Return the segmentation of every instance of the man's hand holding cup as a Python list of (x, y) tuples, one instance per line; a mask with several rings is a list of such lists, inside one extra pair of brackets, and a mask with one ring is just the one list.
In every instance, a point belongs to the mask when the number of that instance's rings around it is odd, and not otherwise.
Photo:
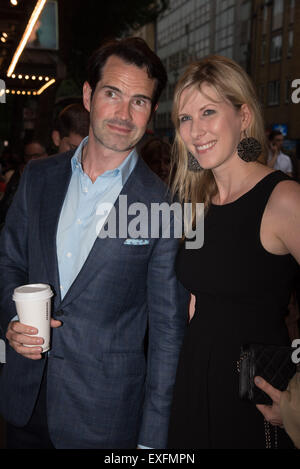
[(53, 294), (49, 285), (45, 284), (31, 284), (19, 287), (14, 290), (13, 299), (15, 302), (19, 320), (10, 322), (7, 331), (6, 336), (11, 347), (18, 353), (27, 358), (37, 360), (42, 358), (42, 353), (50, 350), (50, 328), (56, 328), (62, 326), (62, 322), (51, 318), (51, 298)]

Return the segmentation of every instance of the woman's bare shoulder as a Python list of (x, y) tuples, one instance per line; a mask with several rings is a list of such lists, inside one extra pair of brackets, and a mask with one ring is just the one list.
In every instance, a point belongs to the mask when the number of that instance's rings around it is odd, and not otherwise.
[(280, 182), (276, 185), (270, 197), (269, 204), (270, 208), (280, 211), (285, 211), (290, 212), (294, 210), (300, 213), (300, 184), (294, 180), (288, 179)]
[(276, 238), (282, 242), (286, 249), (298, 262), (300, 265), (300, 184), (292, 180), (284, 180), (277, 184), (271, 195), (267, 205), (267, 209), (268, 219), (272, 228), (272, 231)]

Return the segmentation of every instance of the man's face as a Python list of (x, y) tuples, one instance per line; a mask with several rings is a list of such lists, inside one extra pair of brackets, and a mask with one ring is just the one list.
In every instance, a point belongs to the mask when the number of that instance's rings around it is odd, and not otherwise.
[(25, 161), (28, 162), (29, 160), (47, 156), (47, 154), (45, 148), (37, 142), (35, 142), (25, 145), (24, 153)]
[(67, 136), (63, 137), (60, 141), (59, 146), (59, 152), (61, 153), (76, 149), (83, 139), (84, 137), (76, 133), (72, 132)]
[(277, 135), (273, 138), (272, 142), (277, 148), (280, 151), (282, 149), (284, 140), (284, 136), (282, 135)]
[(90, 112), (90, 137), (92, 135), (96, 142), (105, 148), (118, 152), (128, 152), (134, 147), (144, 134), (151, 115), (152, 105), (152, 99), (155, 87), (155, 80), (149, 78), (145, 68), (140, 68), (132, 64), (128, 64), (116, 56), (110, 56), (102, 70), (102, 78), (98, 83), (91, 99), (91, 89), (87, 81), (84, 85), (83, 95), (85, 108)]

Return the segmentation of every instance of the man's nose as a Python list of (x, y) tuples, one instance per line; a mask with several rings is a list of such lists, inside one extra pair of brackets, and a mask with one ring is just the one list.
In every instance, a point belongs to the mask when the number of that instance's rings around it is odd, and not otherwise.
[(130, 104), (129, 102), (123, 101), (121, 102), (120, 102), (118, 107), (116, 111), (116, 116), (121, 119), (124, 120), (129, 120), (131, 119)]

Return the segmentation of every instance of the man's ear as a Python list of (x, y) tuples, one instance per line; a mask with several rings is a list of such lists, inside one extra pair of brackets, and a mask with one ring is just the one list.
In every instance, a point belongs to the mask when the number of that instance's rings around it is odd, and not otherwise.
[(158, 108), (158, 104), (157, 103), (151, 112), (148, 122), (149, 123), (152, 119), (154, 115), (154, 114)]
[(86, 110), (90, 112), (91, 97), (91, 93), (92, 91), (90, 86), (88, 82), (86, 81), (85, 80), (83, 87), (83, 104)]
[(61, 139), (60, 140), (60, 135), (58, 131), (57, 130), (53, 130), (51, 135), (52, 139), (53, 142), (56, 147), (59, 147)]

